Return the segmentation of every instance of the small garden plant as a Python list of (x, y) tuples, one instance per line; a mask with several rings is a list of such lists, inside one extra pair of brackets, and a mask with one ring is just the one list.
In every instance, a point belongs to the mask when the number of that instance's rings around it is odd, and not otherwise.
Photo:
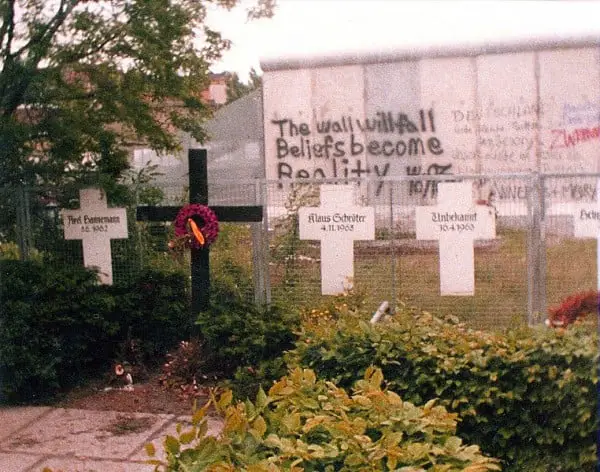
[[(227, 392), (212, 403), (225, 419), (222, 435), (218, 438), (206, 436), (208, 403), (194, 415), (192, 429), (186, 430), (180, 427), (178, 436), (167, 436), (165, 440), (166, 460), (150, 460), (158, 471), (168, 472), (194, 470), (210, 472), (224, 471), (271, 472), (279, 471), (300, 472), (322, 471), (479, 472), (501, 470), (497, 460), (483, 455), (477, 446), (464, 444), (455, 434), (457, 417), (432, 401), (420, 407), (404, 401), (395, 393), (385, 388), (381, 369), (369, 368), (350, 392), (324, 380), (318, 380), (312, 370), (297, 368), (274, 384), (266, 394), (261, 388), (254, 402), (249, 401), (232, 403), (232, 392)], [(156, 452), (154, 446), (148, 444), (147, 451), (153, 457)]]

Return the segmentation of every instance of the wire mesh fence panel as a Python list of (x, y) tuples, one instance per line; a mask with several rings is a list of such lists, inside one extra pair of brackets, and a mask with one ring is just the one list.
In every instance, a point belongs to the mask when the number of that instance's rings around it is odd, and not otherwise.
[(600, 176), (544, 176), (545, 232), (546, 296), (548, 306), (555, 306), (570, 295), (598, 288), (598, 231), (600, 216), (600, 208), (598, 204), (598, 188)]
[[(221, 234), (211, 248), (211, 282), (215, 292), (240, 296), (250, 301), (264, 291), (268, 300), (309, 306), (332, 298), (322, 295), (322, 239), (301, 239), (298, 216), (298, 208), (320, 209), (322, 184), (348, 184), (353, 192), (344, 205), (350, 208), (373, 208), (374, 230), (372, 237), (340, 237), (340, 231), (332, 233), (329, 244), (352, 238), (353, 278), (347, 280), (347, 286), (364, 295), (367, 304), (374, 311), (382, 301), (397, 302), (432, 312), (456, 316), (471, 326), (481, 328), (501, 328), (527, 322), (533, 299), (542, 299), (540, 311), (544, 317), (548, 306), (554, 306), (570, 294), (598, 288), (597, 237), (580, 231), (582, 215), (596, 222), (600, 217), (598, 206), (598, 174), (578, 176), (525, 175), (460, 177), (470, 184), (478, 218), (487, 213), (494, 226), (492, 236), (473, 238), (473, 266), (474, 290), (469, 296), (442, 295), (439, 237), (417, 238), (417, 214), (425, 207), (431, 214), (443, 202), (437, 189), (446, 176), (412, 176), (402, 179), (335, 181), (298, 181), (284, 184), (264, 180), (220, 181), (209, 188), (209, 205), (234, 207), (261, 206), (264, 210), (264, 222), (221, 222)], [(0, 258), (40, 258), (55, 264), (83, 265), (82, 241), (64, 239), (62, 210), (80, 208), (78, 189), (3, 187), (0, 191)], [(174, 254), (168, 245), (173, 236), (173, 221), (137, 221), (136, 210), (139, 204), (180, 207), (190, 200), (185, 189), (164, 187), (157, 193), (108, 194), (108, 206), (127, 208), (128, 238), (110, 240), (114, 283), (128, 283), (148, 268), (183, 271), (191, 275), (189, 253)], [(445, 270), (458, 279), (469, 261), (468, 257)], [(537, 284), (543, 287), (538, 291), (532, 289)]]
[[(0, 245), (2, 257), (19, 257), (25, 259), (35, 259), (51, 264), (82, 267), (85, 260), (83, 238), (65, 239), (63, 214), (64, 210), (81, 211), (81, 221), (76, 224), (82, 227), (80, 233), (87, 231), (94, 234), (97, 241), (108, 244), (109, 249), (105, 258), (110, 261), (113, 283), (118, 284), (128, 283), (135, 279), (143, 269), (146, 258), (146, 243), (142, 228), (135, 220), (135, 200), (124, 199), (119, 194), (113, 199), (110, 195), (107, 202), (109, 210), (115, 206), (124, 208), (127, 216), (123, 225), (126, 230), (126, 237), (116, 239), (107, 234), (105, 225), (94, 223), (93, 211), (87, 212), (81, 206), (77, 188), (34, 187), (3, 188), (1, 193), (12, 196), (8, 198), (0, 198), (0, 204), (4, 218), (0, 224)], [(12, 255), (8, 254), (9, 249), (13, 251)]]
[(320, 250), (318, 242), (300, 240), (298, 221), (298, 209), (305, 206), (316, 206), (319, 201), (318, 186), (313, 184), (300, 182), (295, 184), (282, 186), (274, 182), (266, 182), (265, 193), (267, 209), (269, 244), (269, 282), (271, 294), (271, 300), (276, 303), (280, 302), (303, 303), (309, 300), (317, 300), (320, 296), (321, 291), (320, 264)]
[[(440, 264), (439, 243), (435, 240), (417, 240), (416, 235), (416, 206), (433, 207), (438, 203), (437, 192), (438, 182), (434, 180), (416, 185), (413, 179), (398, 180), (350, 182), (354, 189), (354, 201), (347, 204), (361, 204), (373, 207), (375, 214), (375, 239), (354, 242), (354, 290), (365, 293), (367, 303), (375, 310), (381, 301), (401, 302), (424, 310), (454, 315), (475, 327), (506, 326), (527, 321), (527, 252), (529, 218), (527, 196), (528, 179), (514, 178), (472, 179), (473, 194), (479, 206), (490, 214), (497, 231), (497, 236), (474, 241), (474, 268), (475, 290), (473, 296), (442, 296), (440, 292)], [(321, 244), (318, 240), (304, 241), (299, 238), (297, 211), (299, 207), (319, 207), (320, 183), (297, 183), (284, 186), (269, 182), (268, 193), (271, 291), (273, 299), (309, 303), (321, 297)], [(499, 192), (502, 197), (500, 206), (496, 208)]]
[(505, 185), (525, 186), (526, 182), (513, 178), (507, 179), (496, 178), (492, 181), (485, 179), (462, 179), (472, 185), (472, 192), (478, 208), (476, 219), (489, 215), (490, 237), (475, 238), (472, 244), (474, 266), (461, 275), (461, 264), (468, 264), (470, 256), (466, 253), (463, 260), (459, 259), (455, 267), (445, 268), (451, 278), (474, 277), (473, 293), (459, 296), (442, 294), (440, 251), (440, 242), (432, 239), (417, 239), (416, 228), (417, 207), (431, 208), (431, 214), (440, 219), (444, 230), (455, 228), (457, 232), (466, 224), (453, 222), (454, 214), (449, 214), (446, 222), (446, 211), (435, 212), (437, 205), (443, 204), (438, 195), (438, 182), (432, 181), (421, 188), (429, 185), (430, 191), (426, 194), (414, 192), (414, 182), (404, 181), (393, 182), (394, 187), (392, 205), (395, 218), (394, 226), (397, 282), (397, 292), (399, 301), (426, 311), (455, 316), (474, 327), (499, 327), (527, 321), (527, 273), (526, 266), (527, 240), (527, 226), (523, 224), (527, 218), (527, 205), (517, 201), (503, 201), (499, 206), (498, 189)]
[(83, 255), (81, 244), (73, 240), (65, 240), (60, 212), (59, 200), (64, 197), (51, 189), (13, 186), (0, 189), (0, 211), (2, 215), (0, 222), (0, 239), (2, 256), (6, 258), (36, 259), (40, 260), (45, 257), (66, 264), (83, 264)]

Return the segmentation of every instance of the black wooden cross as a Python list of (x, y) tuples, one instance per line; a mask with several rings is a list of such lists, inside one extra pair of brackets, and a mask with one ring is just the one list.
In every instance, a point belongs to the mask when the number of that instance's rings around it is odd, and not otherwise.
[[(206, 310), (209, 306), (210, 285), (209, 270), (209, 248), (195, 249), (191, 248), (191, 256), (192, 316), (196, 316), (201, 311)], [(207, 150), (194, 149), (188, 151), (189, 173), (189, 185), (190, 203), (208, 205)], [(263, 218), (263, 206), (210, 206), (220, 222), (260, 222)], [(174, 221), (181, 207), (161, 206), (139, 206), (137, 210), (137, 220), (157, 222)]]

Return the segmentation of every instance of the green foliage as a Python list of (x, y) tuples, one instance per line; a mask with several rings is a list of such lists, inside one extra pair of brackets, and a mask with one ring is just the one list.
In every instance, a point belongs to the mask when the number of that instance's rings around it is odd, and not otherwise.
[[(102, 0), (47, 2), (36, 0), (3, 0), (0, 4), (1, 25), (0, 30), (0, 143), (0, 182), (22, 181), (32, 183), (39, 179), (58, 185), (64, 177), (71, 178), (92, 169), (116, 178), (127, 166), (125, 146), (132, 142), (145, 142), (155, 150), (172, 150), (178, 147), (178, 130), (186, 131), (201, 143), (205, 137), (203, 123), (210, 115), (211, 109), (200, 100), (201, 91), (208, 85), (209, 68), (229, 46), (229, 42), (204, 22), (211, 4), (227, 8), (236, 6), (237, 0), (183, 0), (165, 1), (155, 0), (115, 1), (108, 3)], [(258, 0), (253, 16), (269, 16), (272, 12), (272, 0)]]
[[(12, 242), (0, 243), (0, 259), (6, 259), (17, 260), (21, 259), (21, 252), (17, 244)], [(42, 256), (38, 250), (34, 249), (30, 249), (29, 255), (29, 259), (38, 260), (38, 261), (42, 259)]]
[(342, 317), (331, 328), (328, 335), (316, 337), (308, 333), (289, 357), (291, 363), (314, 369), (319, 375), (348, 387), (372, 365), (382, 368), (390, 388), (407, 400), (418, 404), (437, 397), (441, 404), (460, 416), (457, 435), (467, 442), (477, 442), (484, 452), (503, 460), (504, 470), (517, 472), (574, 471), (592, 470), (595, 459), (597, 356), (596, 331), (585, 327), (564, 332), (524, 329), (504, 335), (469, 330), (452, 319), (441, 319), (428, 314), (400, 310), (390, 321), (372, 326), (360, 320), (371, 316), (365, 313)]
[(0, 243), (0, 258), (3, 259), (17, 260), (20, 259), (20, 252), (19, 247), (14, 243), (8, 242), (6, 243)]
[(51, 397), (63, 390), (86, 380), (88, 376), (107, 371), (114, 359), (122, 360), (124, 346), (145, 363), (156, 362), (184, 336), (188, 336), (193, 326), (189, 313), (188, 293), (183, 275), (148, 272), (129, 285), (113, 287), (98, 285), (96, 274), (83, 268), (0, 259), (0, 402), (40, 401)]
[(204, 369), (204, 354), (202, 344), (198, 339), (193, 339), (189, 341), (181, 341), (175, 350), (166, 354), (167, 361), (163, 366), (162, 370), (161, 383), (172, 388), (180, 388), (183, 386), (194, 385)]
[(298, 209), (305, 206), (314, 206), (318, 204), (318, 188), (311, 184), (296, 184), (290, 186), (288, 198), (285, 204), (286, 215), (278, 219), (274, 226), (273, 248), (271, 254), (272, 259), (276, 262), (279, 268), (283, 267), (283, 283), (288, 296), (294, 299), (304, 296), (296, 290), (301, 286), (301, 274), (298, 267), (298, 257), (302, 249), (308, 245), (308, 241), (300, 241), (299, 234)]
[(248, 81), (244, 83), (240, 79), (237, 73), (232, 73), (227, 86), (227, 103), (230, 103), (254, 91), (262, 86), (262, 79), (258, 72), (253, 67), (249, 73)]
[[(420, 408), (403, 400), (396, 394), (383, 388), (383, 376), (380, 370), (370, 368), (350, 393), (332, 383), (317, 379), (313, 371), (296, 369), (273, 385), (267, 395), (260, 389), (254, 403), (248, 401), (231, 404), (231, 393), (227, 392), (214, 402), (216, 409), (224, 414), (225, 422), (222, 435), (218, 439), (207, 436), (206, 406), (194, 415), (192, 429), (184, 431), (180, 428), (177, 436), (167, 436), (164, 441), (167, 461), (151, 460), (157, 471), (171, 472), (183, 470), (269, 472), (351, 471), (456, 472), (481, 472), (500, 469), (495, 460), (482, 455), (477, 446), (466, 446), (455, 434), (456, 416), (432, 401)], [(146, 449), (152, 457), (156, 451), (150, 444)]]
[(5, 260), (0, 262), (1, 279), (0, 290), (0, 369), (2, 381), (0, 385), (0, 400), (13, 401), (38, 401), (55, 393), (59, 388), (73, 385), (100, 360), (110, 358), (109, 340), (119, 331), (119, 324), (105, 315), (115, 310), (115, 300), (104, 287), (98, 287), (96, 275), (86, 270), (46, 265), (34, 262), (22, 262)]
[(143, 358), (147, 362), (160, 362), (170, 349), (181, 339), (189, 338), (192, 334), (194, 322), (189, 310), (190, 302), (188, 284), (184, 273), (169, 273), (153, 270), (147, 270), (141, 274), (139, 278), (131, 284), (113, 287), (117, 308), (116, 316), (120, 325), (120, 338), (125, 339), (129, 338), (139, 340), (140, 348)]
[(280, 378), (287, 373), (288, 368), (283, 356), (280, 356), (269, 359), (260, 361), (257, 366), (253, 367), (252, 366), (238, 367), (234, 373), (233, 378), (229, 380), (225, 383), (233, 392), (236, 398), (243, 399), (255, 397), (260, 388), (267, 389), (272, 385), (275, 380)]
[[(246, 369), (246, 372), (258, 372), (262, 374), (255, 376), (255, 380), (239, 373), (238, 378), (242, 384), (239, 389), (241, 393), (251, 391), (252, 387), (265, 382), (269, 382), (279, 377), (282, 371), (274, 367), (278, 364), (265, 364), (282, 356), (284, 351), (293, 348), (299, 326), (299, 316), (293, 310), (286, 310), (277, 306), (259, 307), (252, 303), (234, 300), (213, 307), (208, 311), (199, 314), (197, 323), (205, 351), (206, 370), (219, 372), (231, 377), (238, 369)], [(270, 377), (268, 372), (273, 372), (278, 376)]]

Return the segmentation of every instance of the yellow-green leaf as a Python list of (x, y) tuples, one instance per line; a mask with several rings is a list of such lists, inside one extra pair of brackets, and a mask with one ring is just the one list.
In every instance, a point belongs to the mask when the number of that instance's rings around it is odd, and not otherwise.
[(192, 430), (185, 432), (180, 435), (179, 440), (181, 444), (190, 444), (196, 437), (196, 431), (192, 429)]
[(146, 454), (150, 457), (154, 457), (156, 453), (156, 449), (153, 443), (147, 443), (146, 445), (145, 443), (145, 448)]
[(260, 438), (262, 438), (266, 432), (267, 428), (267, 424), (262, 416), (258, 416), (254, 421), (252, 425), (253, 430), (255, 430), (259, 437)]
[(180, 444), (178, 440), (174, 437), (170, 435), (168, 435), (165, 439), (164, 443), (166, 451), (171, 454), (175, 455), (179, 453), (180, 451)]
[(218, 401), (218, 405), (219, 409), (224, 409), (231, 404), (233, 398), (233, 394), (231, 390), (226, 390), (220, 397)]

